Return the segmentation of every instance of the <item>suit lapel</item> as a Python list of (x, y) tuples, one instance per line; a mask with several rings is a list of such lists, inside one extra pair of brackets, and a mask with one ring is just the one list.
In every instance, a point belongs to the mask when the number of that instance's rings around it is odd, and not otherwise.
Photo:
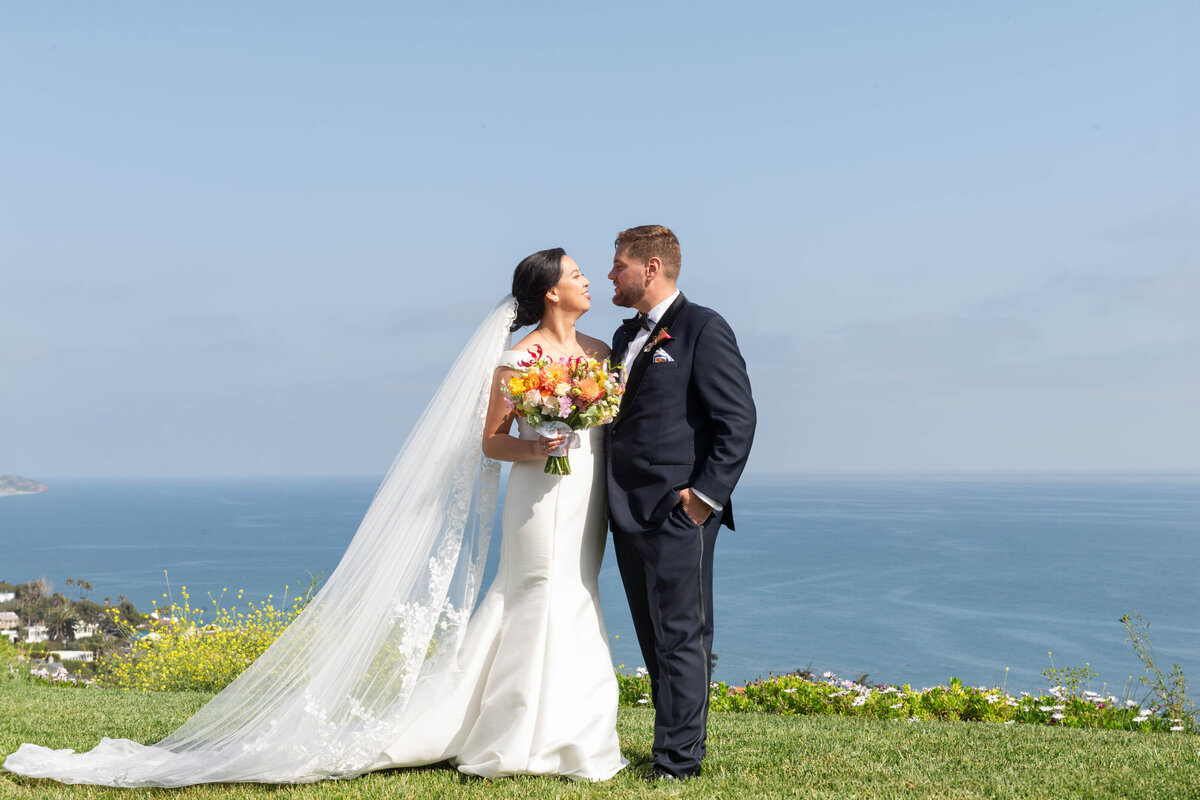
[[(629, 374), (622, 400), (622, 405), (631, 403), (651, 360), (644, 347), (640, 352), (636, 353), (633, 363), (629, 369)], [(688, 302), (682, 291), (664, 314), (650, 334), (647, 345), (652, 344), (660, 331), (672, 325)], [(615, 422), (620, 423), (621, 417), (619, 413)], [(620, 336), (624, 346), (624, 337)]]
[(614, 367), (619, 366), (619, 362), (615, 362), (617, 358), (621, 358), (628, 345), (624, 331), (621, 327), (614, 334), (612, 342), (612, 346), (609, 358), (610, 367)]

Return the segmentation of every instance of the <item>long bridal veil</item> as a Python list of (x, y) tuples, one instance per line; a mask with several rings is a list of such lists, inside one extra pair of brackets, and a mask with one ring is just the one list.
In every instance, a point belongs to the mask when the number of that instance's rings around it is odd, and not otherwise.
[(272, 646), (232, 683), (167, 738), (151, 746), (106, 738), (91, 752), (56, 751), (27, 743), (5, 760), (6, 770), (65, 782), (126, 786), (174, 786), (212, 782), (299, 783), (366, 773), (395, 735), (410, 697), (452, 669), (479, 587), (497, 502), (499, 464), (481, 455), (481, 439), (492, 374), (508, 344), (516, 304), (510, 295), (497, 305), (471, 338), (414, 427), (368, 509), (343, 558), (320, 591)]

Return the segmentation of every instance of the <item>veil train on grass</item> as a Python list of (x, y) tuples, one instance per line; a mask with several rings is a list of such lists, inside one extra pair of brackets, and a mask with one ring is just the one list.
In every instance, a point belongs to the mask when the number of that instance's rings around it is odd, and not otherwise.
[(517, 303), (509, 295), (493, 309), (468, 342), (412, 430), (378, 490), (346, 552), (326, 583), (278, 639), (241, 675), (171, 735), (154, 745), (104, 738), (94, 750), (83, 753), (24, 744), (3, 763), (11, 772), (65, 782), (123, 786), (175, 786), (213, 782), (299, 783), (353, 777), (368, 771), (388, 742), (396, 738), (410, 698), (427, 682), (434, 686), (454, 668), (461, 639), (478, 594), (498, 498), (499, 464), (480, 453), (492, 374), (508, 345)]

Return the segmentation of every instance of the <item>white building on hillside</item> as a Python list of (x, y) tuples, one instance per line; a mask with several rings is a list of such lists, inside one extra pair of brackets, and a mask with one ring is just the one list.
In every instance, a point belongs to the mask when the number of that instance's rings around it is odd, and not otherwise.
[(0, 612), (0, 631), (7, 630), (12, 630), (19, 627), (19, 618), (16, 612), (8, 611)]
[(0, 603), (9, 602), (15, 599), (15, 593), (11, 592), (0, 592)]
[(27, 643), (35, 643), (49, 640), (47, 626), (41, 625), (34, 625), (26, 628), (26, 636), (24, 641)]
[(73, 628), (73, 639), (79, 639), (97, 635), (100, 629), (99, 624), (95, 623), (78, 622)]

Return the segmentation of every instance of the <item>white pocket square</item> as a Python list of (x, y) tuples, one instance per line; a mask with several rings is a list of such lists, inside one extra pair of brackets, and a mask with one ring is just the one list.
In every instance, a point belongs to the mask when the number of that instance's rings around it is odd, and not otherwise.
[(672, 362), (675, 360), (665, 351), (660, 349), (655, 352), (653, 356), (653, 363), (661, 363)]

